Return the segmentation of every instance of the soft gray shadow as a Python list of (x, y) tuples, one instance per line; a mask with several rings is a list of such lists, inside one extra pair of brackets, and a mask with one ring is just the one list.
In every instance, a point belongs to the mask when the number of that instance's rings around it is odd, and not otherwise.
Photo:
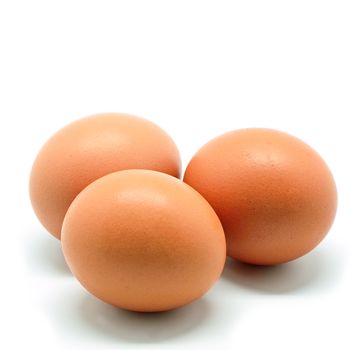
[(81, 300), (78, 311), (84, 323), (95, 330), (100, 332), (104, 337), (117, 338), (122, 339), (128, 342), (139, 343), (158, 342), (189, 332), (193, 329), (201, 324), (209, 314), (209, 305), (204, 298), (186, 306), (172, 311), (152, 313), (147, 313), (133, 312), (119, 309), (95, 299), (91, 296), (87, 296)]
[(60, 241), (52, 236), (48, 233), (43, 231), (44, 232), (35, 232), (29, 233), (30, 237), (25, 240), (24, 252), (26, 257), (27, 263), (27, 267), (33, 270), (44, 273), (55, 274), (63, 274), (67, 275), (71, 274), (69, 269), (66, 263), (62, 252), (61, 247)]
[(72, 339), (88, 338), (92, 341), (96, 341), (111, 342), (115, 344), (122, 343), (144, 343), (161, 342), (171, 338), (180, 336), (193, 331), (209, 318), (211, 309), (209, 302), (203, 298), (191, 304), (175, 310), (163, 312), (151, 313), (142, 313), (123, 310), (103, 302), (79, 288), (76, 288), (74, 293), (60, 293), (59, 297), (49, 303), (47, 307), (56, 327), (60, 328), (62, 333)]
[(275, 266), (259, 266), (242, 263), (229, 258), (227, 260), (223, 274), (223, 278), (235, 285), (248, 289), (255, 290), (262, 293), (275, 294), (281, 294), (295, 291), (304, 292), (308, 290), (319, 291), (336, 286), (342, 266), (341, 260), (337, 253), (333, 251), (317, 250), (303, 257), (291, 262)]

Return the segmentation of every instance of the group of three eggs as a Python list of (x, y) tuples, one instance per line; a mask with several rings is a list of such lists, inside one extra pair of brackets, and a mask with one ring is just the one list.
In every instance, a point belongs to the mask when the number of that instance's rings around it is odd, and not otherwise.
[(64, 256), (72, 272), (86, 289), (99, 298), (118, 307), (136, 311), (162, 311), (176, 308), (189, 303), (203, 295), (220, 276), (227, 255), (246, 263), (261, 265), (274, 265), (296, 259), (313, 249), (324, 237), (330, 228), (336, 212), (336, 188), (331, 172), (323, 160), (313, 149), (297, 138), (279, 131), (268, 129), (245, 129), (229, 132), (210, 141), (197, 152), (188, 165), (182, 182), (180, 155), (174, 142), (160, 127), (144, 119), (124, 114), (110, 113), (83, 118), (66, 126), (49, 139), (39, 153), (34, 163), (30, 179), (30, 196), (35, 213), (48, 231), (61, 240)]

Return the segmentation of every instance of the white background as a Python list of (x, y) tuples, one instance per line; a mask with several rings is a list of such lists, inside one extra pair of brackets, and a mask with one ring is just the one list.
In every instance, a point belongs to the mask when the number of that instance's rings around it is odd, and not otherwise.
[[(349, 266), (350, 246), (349, 218), (350, 214), (350, 141), (348, 123), (350, 112), (350, 2), (333, 0), (255, 1), (145, 1), (87, 1), (30, 1), (0, 0), (1, 235), (0, 344), (1, 349), (77, 349), (114, 349), (130, 347), (168, 348), (297, 349), (350, 349), (350, 270)], [(173, 312), (147, 315), (120, 311), (99, 301), (85, 292), (69, 273), (61, 253), (59, 243), (42, 228), (31, 209), (28, 194), (28, 180), (31, 165), (40, 147), (52, 133), (70, 121), (86, 115), (108, 111), (119, 111), (143, 116), (159, 124), (174, 138), (182, 154), (184, 167), (195, 151), (208, 140), (223, 132), (237, 128), (255, 126), (281, 129), (304, 139), (322, 155), (334, 173), (339, 192), (339, 208), (335, 223), (328, 236), (316, 250), (298, 261), (274, 268), (260, 268), (228, 263), (222, 277), (206, 296), (189, 306)]]

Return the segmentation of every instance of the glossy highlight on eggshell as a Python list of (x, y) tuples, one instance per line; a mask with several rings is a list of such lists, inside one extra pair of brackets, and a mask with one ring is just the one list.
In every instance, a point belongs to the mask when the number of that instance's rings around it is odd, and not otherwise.
[(318, 245), (328, 232), (335, 217), (337, 202), (337, 193), (333, 176), (323, 159), (309, 146), (297, 138), (283, 132), (270, 129), (251, 128), (229, 132), (212, 140), (205, 145), (194, 155), (185, 172), (184, 181), (190, 185), (205, 197), (217, 213), (225, 230), (228, 255), (244, 262), (261, 265), (272, 265), (290, 261), (306, 254)]
[(160, 127), (145, 119), (121, 113), (106, 113), (96, 115), (78, 120), (61, 129), (49, 139), (40, 151), (33, 165), (30, 178), (30, 196), (33, 208), (37, 216), (46, 229), (57, 238), (60, 238), (62, 222), (69, 206), (75, 197), (89, 184), (102, 176), (119, 170), (130, 169), (148, 169), (163, 172), (176, 177), (180, 177), (181, 169), (181, 162), (178, 150), (174, 142)]
[(226, 254), (225, 236), (219, 218), (205, 199), (191, 187), (174, 177), (158, 172), (146, 170), (124, 170), (104, 176), (86, 187), (73, 201), (65, 217), (62, 230), (62, 249), (67, 262), (72, 272), (86, 289), (102, 300), (118, 307), (135, 311), (149, 312), (170, 310), (187, 304), (202, 296), (220, 276), (225, 262)]

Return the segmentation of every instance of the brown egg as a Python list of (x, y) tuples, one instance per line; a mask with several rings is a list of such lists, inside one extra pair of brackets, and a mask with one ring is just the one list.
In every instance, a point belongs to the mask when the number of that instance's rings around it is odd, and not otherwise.
[(200, 194), (178, 179), (162, 173), (146, 170), (126, 170), (107, 175), (93, 182), (78, 195), (69, 208), (64, 221), (62, 231), (62, 248), (67, 262), (72, 272), (86, 289), (99, 298), (118, 307), (136, 311), (160, 311), (172, 309), (189, 303), (203, 295), (218, 278), (223, 268), (226, 255), (225, 236), (219, 219), (209, 204)]
[(47, 141), (37, 156), (32, 169), (30, 181), (30, 196), (34, 210), (39, 219), (49, 232), (59, 238), (64, 217), (69, 206), (78, 193), (89, 184), (100, 177), (115, 171), (136, 168), (156, 170), (178, 177), (180, 176), (181, 163), (179, 153), (176, 146), (170, 137), (159, 127), (153, 123), (144, 119), (124, 114), (110, 113), (97, 115), (81, 119), (70, 124), (59, 131)]
[(227, 133), (214, 139), (202, 147), (190, 162), (185, 172), (184, 181), (201, 193), (213, 207), (221, 220), (225, 231), (227, 244), (227, 255), (247, 263), (266, 265), (278, 264), (298, 258), (311, 250), (323, 239), (330, 228), (336, 213), (336, 187), (331, 173), (324, 161), (315, 151), (299, 139), (285, 133), (268, 129), (245, 129)]

